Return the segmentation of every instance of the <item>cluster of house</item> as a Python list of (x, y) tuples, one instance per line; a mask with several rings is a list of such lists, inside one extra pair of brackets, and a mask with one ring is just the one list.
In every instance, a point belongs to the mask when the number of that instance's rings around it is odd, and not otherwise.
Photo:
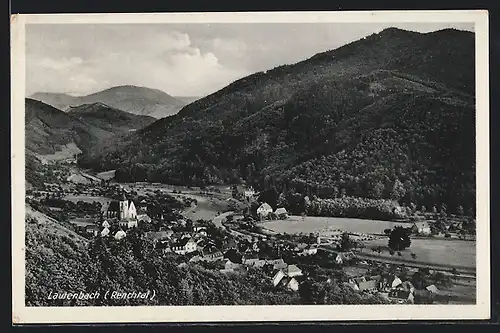
[[(414, 303), (416, 289), (410, 281), (403, 281), (396, 275), (392, 275), (388, 277), (383, 277), (379, 275), (366, 277), (364, 276), (351, 277), (344, 284), (353, 289), (352, 290), (375, 293), (379, 293), (385, 296), (394, 303), (403, 304)], [(434, 294), (438, 293), (438, 288), (433, 284), (426, 287), (426, 291)]]
[(145, 237), (153, 242), (155, 248), (163, 251), (164, 253), (171, 252), (181, 255), (189, 254), (198, 251), (202, 252), (204, 250), (214, 248), (213, 244), (208, 237), (207, 228), (204, 226), (194, 226), (192, 232), (175, 232), (169, 229), (156, 232), (149, 232), (145, 233)]
[(294, 291), (298, 290), (301, 282), (303, 281), (304, 275), (301, 269), (295, 265), (290, 265), (286, 263), (280, 258), (278, 259), (246, 259), (242, 260), (242, 263), (235, 263), (228, 259), (226, 260), (224, 268), (219, 271), (225, 273), (234, 272), (239, 269), (246, 267), (263, 268), (266, 266), (272, 267), (273, 274), (271, 279), (275, 288), (280, 286), (288, 288)]
[[(123, 193), (120, 199), (112, 201), (108, 204), (103, 205), (101, 209), (102, 216), (105, 220), (99, 225), (91, 225), (87, 226), (87, 232), (95, 235), (95, 236), (99, 235), (102, 237), (106, 237), (110, 235), (112, 226), (120, 229), (112, 236), (116, 239), (122, 239), (127, 235), (125, 230), (137, 227), (139, 223), (151, 223), (151, 219), (147, 213), (147, 208), (143, 206), (136, 207), (135, 203), (131, 200), (128, 200)], [(145, 202), (140, 203), (144, 204)]]
[(261, 220), (264, 219), (271, 219), (275, 218), (280, 219), (284, 219), (288, 218), (288, 213), (286, 209), (282, 207), (278, 208), (277, 208), (275, 212), (273, 209), (268, 203), (264, 202), (257, 209), (257, 214)]

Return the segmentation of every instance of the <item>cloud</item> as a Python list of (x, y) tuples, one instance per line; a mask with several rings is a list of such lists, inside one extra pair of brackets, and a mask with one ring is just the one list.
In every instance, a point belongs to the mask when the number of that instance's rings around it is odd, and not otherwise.
[[(114, 86), (130, 84), (160, 89), (174, 96), (203, 96), (214, 92), (244, 76), (285, 64), (291, 64), (381, 30), (392, 25), (374, 24), (312, 24), (94, 24), (66, 24), (28, 25), (26, 29), (26, 72), (26, 91), (28, 95), (38, 91), (62, 92), (78, 94), (88, 94)], [(398, 24), (402, 28), (425, 32), (450, 27), (472, 29), (460, 24)]]

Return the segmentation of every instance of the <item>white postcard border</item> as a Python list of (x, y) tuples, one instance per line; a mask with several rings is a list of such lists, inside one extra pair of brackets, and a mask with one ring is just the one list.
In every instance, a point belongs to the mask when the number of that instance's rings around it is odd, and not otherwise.
[[(12, 219), (13, 323), (52, 323), (161, 322), (224, 322), (247, 321), (321, 321), (330, 320), (341, 321), (364, 320), (431, 320), (488, 319), (490, 315), (490, 257), (489, 172), (489, 117), (488, 12), (483, 10), (455, 11), (389, 11), (367, 12), (293, 12), (227, 13), (162, 13), (120, 14), (59, 14), (13, 15), (11, 19), (11, 50), (12, 86), (11, 135)], [(25, 307), (25, 250), (24, 246), (25, 192), (24, 120), (25, 68), (25, 24), (148, 23), (266, 23), (302, 22), (371, 23), (434, 22), (470, 22), (475, 24), (476, 48), (476, 134), (477, 232), (476, 251), (477, 305), (338, 305), (262, 306), (148, 306), (126, 307)]]

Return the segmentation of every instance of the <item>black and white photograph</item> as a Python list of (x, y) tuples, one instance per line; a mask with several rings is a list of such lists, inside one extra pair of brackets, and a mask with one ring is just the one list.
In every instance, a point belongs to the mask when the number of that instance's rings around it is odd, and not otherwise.
[(12, 19), (12, 80), (13, 320), (18, 322), (113, 321), (351, 320), (356, 319), (480, 319), (489, 317), (489, 187), (487, 11), (419, 12), (234, 13), (66, 15), (14, 15)]

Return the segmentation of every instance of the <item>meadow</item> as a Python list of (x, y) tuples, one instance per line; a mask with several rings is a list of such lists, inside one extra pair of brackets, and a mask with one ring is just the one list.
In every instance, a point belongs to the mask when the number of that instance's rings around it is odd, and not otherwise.
[(321, 217), (311, 217), (307, 216), (303, 219), (299, 216), (291, 216), (284, 220), (267, 221), (262, 224), (263, 227), (279, 233), (287, 233), (291, 234), (300, 233), (313, 233), (321, 231), (326, 233), (338, 229), (353, 233), (376, 234), (383, 234), (384, 229), (392, 228), (399, 225), (401, 226), (408, 227), (413, 225), (409, 223), (404, 223), (385, 221), (363, 219), (345, 218)]
[[(476, 242), (474, 241), (436, 239), (430, 238), (423, 238), (413, 239), (412, 237), (410, 247), (404, 251), (401, 251), (402, 256), (394, 255), (392, 257), (387, 249), (380, 254), (376, 256), (391, 258), (397, 258), (438, 265), (442, 265), (460, 267), (471, 269), (476, 266)], [(386, 249), (388, 240), (385, 238), (364, 242), (367, 248), (379, 246)], [(417, 256), (415, 261), (411, 258), (411, 252)], [(365, 252), (372, 252), (367, 249)]]
[(68, 195), (63, 198), (63, 199), (68, 201), (75, 202), (81, 201), (90, 203), (95, 202), (100, 202), (101, 204), (108, 203), (112, 201), (112, 199), (105, 197), (100, 196), (80, 195)]

